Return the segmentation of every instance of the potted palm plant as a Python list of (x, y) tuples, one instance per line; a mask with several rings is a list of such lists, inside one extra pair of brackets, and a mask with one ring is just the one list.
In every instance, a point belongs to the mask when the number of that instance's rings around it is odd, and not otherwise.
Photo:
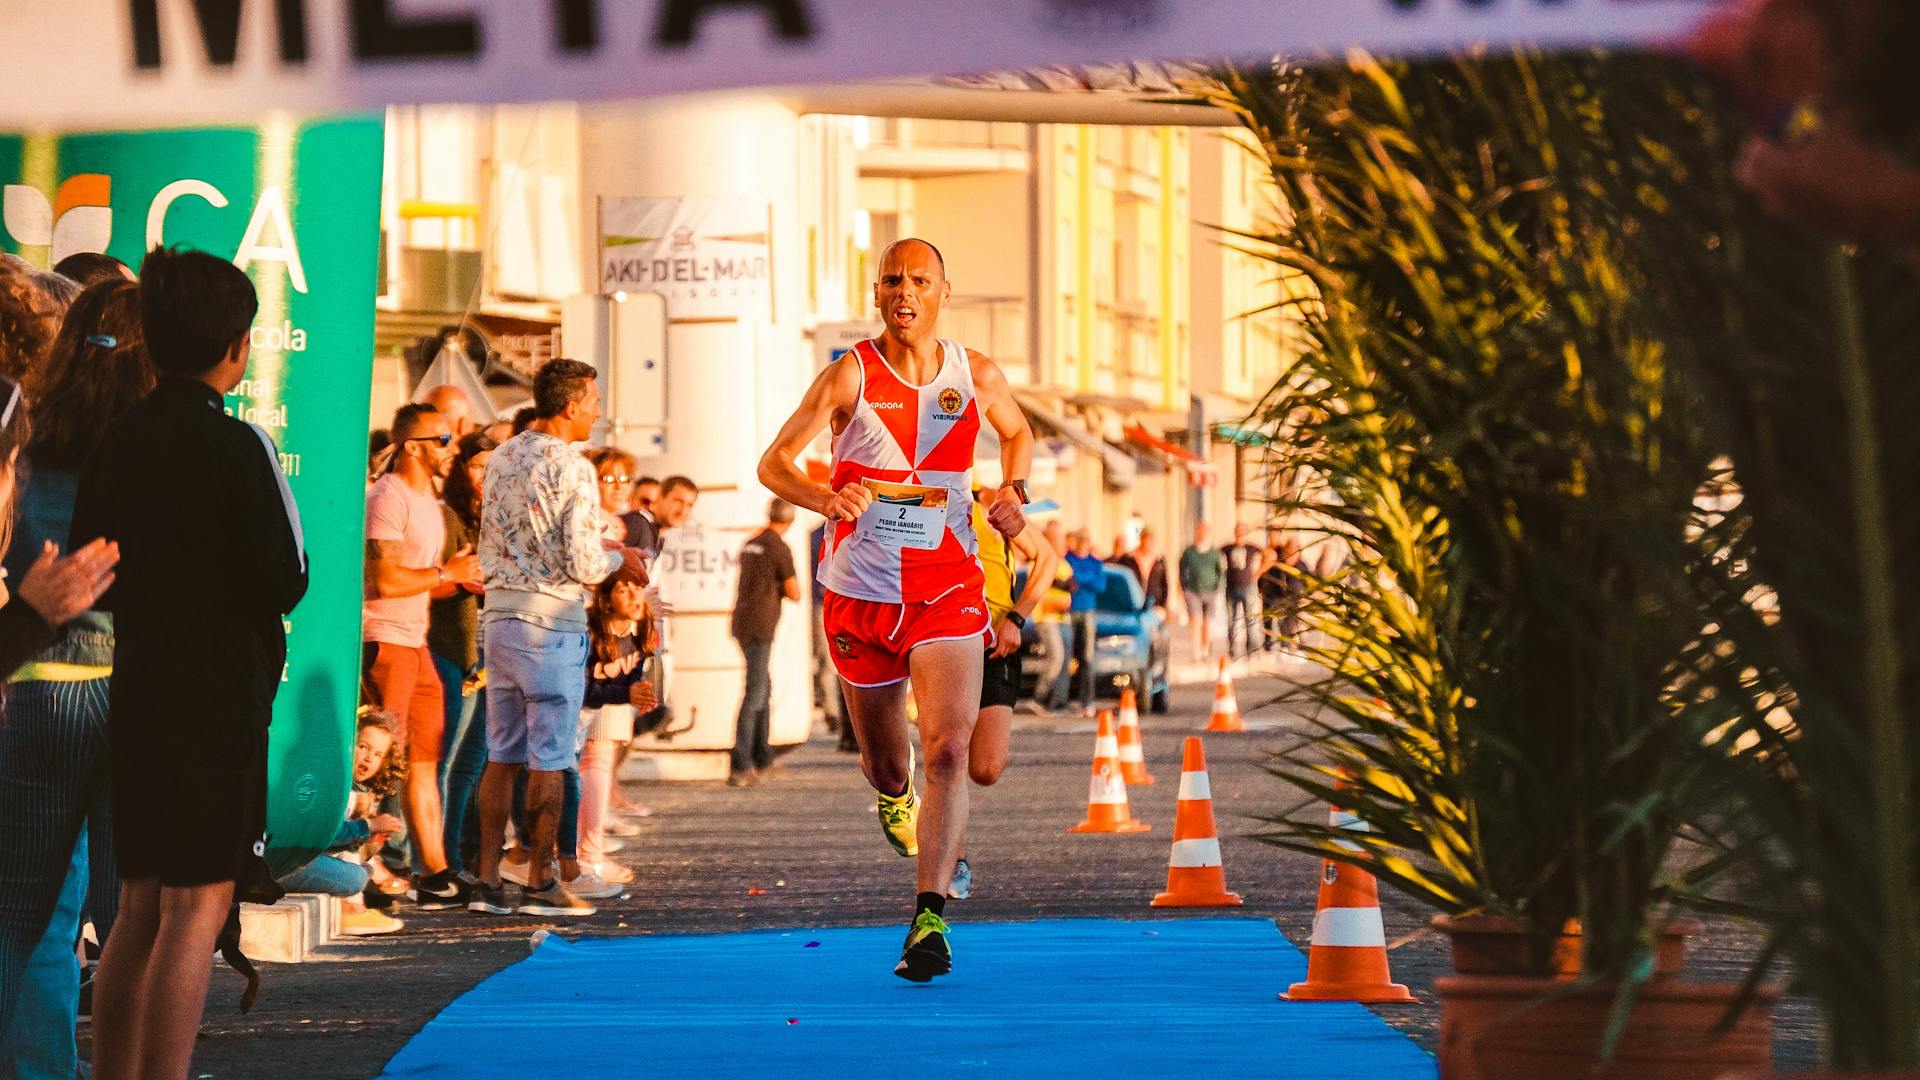
[(1711, 415), (1731, 454), (1740, 497), (1714, 517), (1708, 537), (1721, 557), (1694, 567), (1693, 583), (1711, 615), (1697, 663), (1725, 714), (1714, 759), (1734, 803), (1711, 833), (1720, 857), (1694, 868), (1690, 882), (1700, 906), (1741, 915), (1766, 927), (1769, 943), (1754, 978), (1785, 957), (1795, 980), (1821, 1007), (1826, 1061), (1840, 1075), (1920, 1077), (1920, 850), (1916, 850), (1916, 798), (1920, 796), (1920, 736), (1913, 724), (1920, 683), (1920, 435), (1912, 411), (1920, 402), (1920, 277), (1912, 253), (1865, 244), (1844, 248), (1795, 222), (1764, 217), (1723, 176), (1709, 186), (1726, 242), (1712, 252), (1688, 251), (1687, 278), (1727, 284), (1682, 295), (1684, 305), (1713, 313), (1723, 332), (1716, 348), (1690, 351), (1684, 362), (1714, 387)]
[[(1406, 65), (1353, 56), (1346, 63), (1227, 71), (1207, 98), (1235, 110), (1259, 143), (1289, 212), (1270, 234), (1242, 238), (1296, 280), (1306, 346), (1266, 408), (1278, 465), (1305, 480), (1284, 511), (1352, 550), (1350, 565), (1332, 579), (1311, 581), (1304, 613), (1311, 653), (1332, 676), (1305, 690), (1324, 706), (1321, 735), (1280, 755), (1275, 771), (1368, 822), (1359, 836), (1302, 813), (1275, 820), (1274, 844), (1356, 862), (1440, 911), (1464, 971), (1443, 981), (1442, 1073), (1449, 1078), (1554, 1075), (1603, 1057), (1606, 1076), (1715, 1077), (1724, 1067), (1770, 1060), (1766, 1009), (1746, 1009), (1729, 1030), (1714, 1032), (1743, 987), (1677, 981), (1679, 929), (1670, 918), (1674, 837), (1718, 787), (1701, 746), (1716, 689), (1697, 669), (1700, 622), (1691, 573), (1711, 553), (1688, 528), (1713, 455), (1697, 385), (1669, 364), (1671, 322), (1656, 316), (1669, 274), (1657, 206), (1665, 190), (1690, 183), (1685, 99), (1659, 64), (1596, 57), (1473, 59)], [(1666, 142), (1634, 102), (1675, 110)]]

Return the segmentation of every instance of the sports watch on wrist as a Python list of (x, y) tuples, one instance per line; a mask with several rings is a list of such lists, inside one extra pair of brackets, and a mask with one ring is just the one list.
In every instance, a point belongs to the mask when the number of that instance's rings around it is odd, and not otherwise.
[(1011, 622), (1018, 628), (1024, 630), (1028, 625), (1028, 620), (1017, 611), (1009, 610), (1004, 618)]
[(1027, 487), (1027, 483), (1025, 479), (1018, 480), (1008, 480), (1001, 485), (1002, 489), (1010, 487), (1014, 489), (1023, 505), (1031, 501)]

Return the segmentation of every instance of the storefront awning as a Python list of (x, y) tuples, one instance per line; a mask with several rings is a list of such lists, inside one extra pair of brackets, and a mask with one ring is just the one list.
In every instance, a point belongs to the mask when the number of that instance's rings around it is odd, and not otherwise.
[(1212, 464), (1193, 452), (1152, 434), (1139, 424), (1130, 424), (1125, 429), (1126, 436), (1136, 444), (1146, 447), (1163, 455), (1186, 470), (1189, 484), (1193, 486), (1210, 486), (1217, 482), (1217, 471)]
[(1015, 391), (1016, 400), (1033, 423), (1044, 430), (1043, 434), (1051, 434), (1064, 439), (1085, 453), (1095, 456), (1102, 462), (1107, 486), (1115, 490), (1123, 490), (1132, 486), (1137, 474), (1136, 464), (1129, 455), (1088, 432), (1078, 424), (1056, 413), (1030, 395)]
[(1238, 446), (1252, 446), (1256, 447), (1268, 445), (1271, 441), (1268, 435), (1260, 431), (1226, 423), (1217, 423), (1210, 429), (1215, 440), (1231, 443)]
[[(983, 422), (976, 442), (974, 474), (976, 483), (985, 486), (997, 486), (1001, 479), (1000, 460), (1001, 441), (989, 423)], [(1051, 488), (1058, 480), (1059, 464), (1052, 448), (1036, 437), (1033, 444), (1030, 471), (1028, 477), (1031, 489)]]

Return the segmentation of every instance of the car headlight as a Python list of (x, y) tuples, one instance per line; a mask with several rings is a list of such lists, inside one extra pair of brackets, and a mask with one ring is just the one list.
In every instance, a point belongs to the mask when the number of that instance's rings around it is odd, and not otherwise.
[(1136, 639), (1128, 635), (1107, 635), (1096, 638), (1096, 650), (1103, 652), (1125, 652), (1134, 650)]

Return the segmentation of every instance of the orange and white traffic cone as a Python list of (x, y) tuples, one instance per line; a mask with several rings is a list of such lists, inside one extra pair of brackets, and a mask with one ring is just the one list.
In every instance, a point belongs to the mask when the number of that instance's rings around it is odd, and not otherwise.
[[(1408, 1003), (1416, 1000), (1404, 985), (1391, 982), (1376, 880), (1372, 874), (1356, 866), (1329, 859), (1324, 861), (1309, 956), (1307, 981), (1292, 985), (1280, 998), (1295, 1001), (1352, 1001), (1371, 1004)], [(1354, 815), (1336, 808), (1331, 811), (1331, 825), (1351, 831), (1368, 832), (1367, 824)], [(1341, 845), (1357, 851), (1359, 846), (1342, 840)]]
[(1240, 715), (1227, 658), (1223, 656), (1219, 663), (1219, 674), (1216, 684), (1213, 708), (1209, 722), (1204, 731), (1216, 733), (1245, 731), (1245, 727)]
[(1103, 711), (1099, 716), (1086, 820), (1067, 831), (1077, 833), (1138, 833), (1150, 831), (1151, 825), (1131, 819), (1126, 789), (1117, 761), (1119, 753), (1111, 711)]
[(1202, 740), (1195, 735), (1185, 738), (1174, 835), (1169, 863), (1167, 889), (1152, 900), (1151, 907), (1222, 907), (1243, 905), (1242, 897), (1227, 890), (1213, 811)]
[(1119, 762), (1123, 781), (1129, 785), (1151, 785), (1155, 781), (1145, 766), (1135, 693), (1129, 685), (1121, 689), (1118, 729)]

